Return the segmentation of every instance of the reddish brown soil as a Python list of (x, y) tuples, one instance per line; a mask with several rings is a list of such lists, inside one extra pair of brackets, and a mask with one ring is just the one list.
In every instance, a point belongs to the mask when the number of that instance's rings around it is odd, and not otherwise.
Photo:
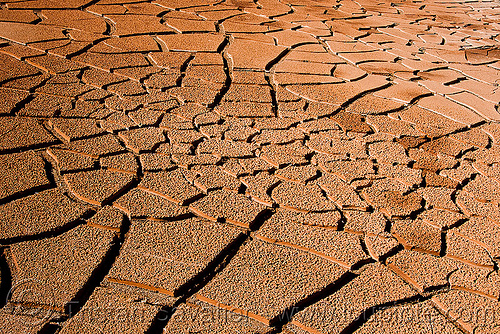
[(500, 39), (500, 6), (497, 1), (251, 0), (4, 0), (0, 8), (0, 333), (280, 333), (284, 334), (325, 333), (500, 333)]

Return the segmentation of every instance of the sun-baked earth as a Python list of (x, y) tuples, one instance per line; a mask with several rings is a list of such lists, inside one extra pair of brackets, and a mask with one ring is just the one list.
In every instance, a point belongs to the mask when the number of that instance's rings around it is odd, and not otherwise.
[(500, 5), (497, 1), (277, 0), (3, 0), (0, 9), (0, 333), (228, 333), (304, 334), (309, 333), (500, 333), (500, 110)]

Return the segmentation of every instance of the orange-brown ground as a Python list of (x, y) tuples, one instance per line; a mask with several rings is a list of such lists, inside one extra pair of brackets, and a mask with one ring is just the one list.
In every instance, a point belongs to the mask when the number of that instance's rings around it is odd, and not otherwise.
[(285, 333), (500, 333), (500, 110), (500, 6), (498, 1), (278, 0), (3, 0), (0, 9), (0, 333)]

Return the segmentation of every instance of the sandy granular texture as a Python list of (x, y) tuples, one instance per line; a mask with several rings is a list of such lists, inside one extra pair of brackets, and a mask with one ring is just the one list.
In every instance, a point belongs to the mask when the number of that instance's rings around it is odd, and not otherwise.
[(338, 333), (500, 333), (500, 110), (500, 5), (497, 1), (279, 0), (3, 0), (0, 9), (0, 333), (267, 333), (271, 334)]

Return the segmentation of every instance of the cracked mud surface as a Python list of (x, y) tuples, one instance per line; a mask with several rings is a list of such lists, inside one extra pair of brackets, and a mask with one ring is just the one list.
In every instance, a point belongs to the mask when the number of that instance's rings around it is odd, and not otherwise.
[(500, 109), (500, 5), (493, 1), (437, 1), (187, 0), (25, 0), (0, 2), (0, 333), (409, 333), (500, 333)]

